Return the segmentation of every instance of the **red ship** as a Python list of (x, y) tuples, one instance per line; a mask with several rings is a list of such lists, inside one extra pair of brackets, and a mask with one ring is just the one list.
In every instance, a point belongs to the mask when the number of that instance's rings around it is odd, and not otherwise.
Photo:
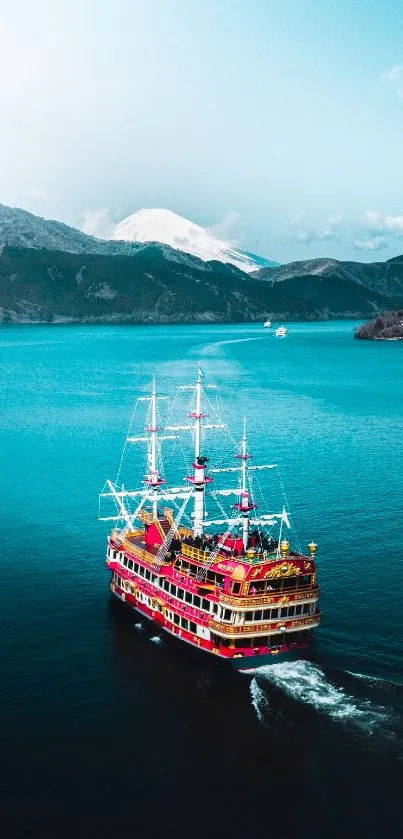
[[(276, 469), (276, 464), (252, 465), (247, 443), (245, 423), (241, 445), (232, 465), (208, 469), (209, 460), (201, 450), (206, 429), (227, 429), (221, 421), (208, 422), (203, 405), (207, 394), (200, 365), (195, 385), (184, 388), (194, 392), (187, 425), (158, 425), (158, 400), (154, 382), (150, 397), (140, 397), (139, 401), (148, 403), (147, 423), (140, 437), (127, 436), (126, 444), (144, 443), (147, 448), (147, 471), (142, 488), (132, 491), (110, 480), (100, 498), (113, 500), (116, 506), (116, 516), (101, 516), (101, 520), (117, 519), (117, 525), (109, 535), (106, 562), (112, 573), (110, 587), (112, 594), (164, 632), (199, 650), (228, 662), (238, 670), (246, 670), (292, 658), (301, 658), (310, 645), (313, 631), (320, 623), (320, 612), (317, 605), (319, 594), (315, 564), (316, 544), (311, 542), (308, 556), (292, 548), (284, 534), (290, 527), (289, 515), (284, 506), (281, 513), (257, 512), (256, 474), (261, 470)], [(192, 473), (185, 478), (183, 486), (169, 488), (163, 476), (160, 453), (163, 441), (176, 439), (184, 431), (192, 431), (194, 443)], [(221, 473), (228, 473), (237, 480), (235, 486), (223, 489), (213, 488)], [(229, 516), (222, 506), (221, 500), (232, 495), (236, 501)], [(221, 510), (221, 518), (209, 518), (210, 506), (214, 503)], [(192, 511), (190, 528), (182, 524), (190, 504)]]

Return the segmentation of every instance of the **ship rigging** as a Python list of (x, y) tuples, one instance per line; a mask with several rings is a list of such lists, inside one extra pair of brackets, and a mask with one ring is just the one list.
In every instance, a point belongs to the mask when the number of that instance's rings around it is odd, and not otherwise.
[[(169, 634), (206, 652), (227, 660), (241, 670), (302, 653), (320, 620), (315, 562), (316, 544), (309, 544), (309, 556), (291, 548), (283, 533), (292, 527), (285, 504), (280, 512), (260, 511), (263, 493), (256, 499), (257, 475), (262, 470), (277, 470), (274, 463), (254, 465), (248, 447), (246, 424), (244, 419), (242, 439), (236, 455), (236, 465), (212, 466), (203, 448), (206, 431), (230, 432), (215, 410), (211, 419), (204, 407), (212, 407), (207, 391), (216, 387), (204, 384), (204, 374), (199, 364), (195, 385), (181, 385), (177, 392), (190, 391), (192, 396), (186, 424), (172, 422), (172, 413), (164, 425), (160, 420), (159, 404), (168, 398), (157, 395), (154, 378), (150, 395), (138, 398), (148, 406), (146, 426), (139, 436), (127, 434), (125, 448), (138, 444), (146, 446), (146, 468), (141, 489), (129, 490), (119, 483), (120, 469), (116, 481), (107, 481), (99, 501), (115, 503), (114, 515), (100, 515), (101, 520), (117, 522), (108, 540), (107, 563), (112, 573), (110, 588), (113, 594)], [(166, 480), (161, 449), (167, 440), (181, 443), (183, 432), (191, 434), (193, 441), (192, 467), (180, 486), (170, 486)], [(223, 476), (236, 484), (224, 487), (214, 485)], [(226, 499), (235, 500), (229, 513), (224, 506)], [(213, 505), (220, 515), (210, 517)]]

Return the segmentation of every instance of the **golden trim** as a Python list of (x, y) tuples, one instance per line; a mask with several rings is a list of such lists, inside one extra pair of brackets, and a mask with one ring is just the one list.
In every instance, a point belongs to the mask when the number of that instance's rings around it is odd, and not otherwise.
[(291, 619), (285, 618), (284, 620), (267, 623), (262, 623), (251, 625), (231, 625), (212, 620), (209, 624), (210, 630), (216, 632), (224, 637), (266, 634), (277, 634), (285, 626), (286, 631), (302, 626), (319, 625), (321, 616), (320, 611), (315, 614), (305, 618)]
[[(283, 596), (281, 592), (277, 594), (268, 596), (259, 594), (245, 597), (223, 594), (220, 591), (220, 603), (223, 604), (241, 608), (244, 607), (251, 607), (264, 606), (279, 603)], [(306, 591), (296, 590), (289, 590), (286, 595), (289, 599), (289, 602), (304, 600), (310, 601), (319, 597), (320, 587), (309, 587)]]

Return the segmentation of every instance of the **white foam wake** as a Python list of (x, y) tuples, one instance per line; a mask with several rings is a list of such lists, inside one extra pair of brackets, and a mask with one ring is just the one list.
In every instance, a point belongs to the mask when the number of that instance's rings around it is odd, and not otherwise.
[[(371, 733), (376, 728), (387, 719), (388, 715), (386, 708), (373, 705), (369, 700), (356, 698), (347, 694), (342, 687), (332, 684), (327, 678), (323, 670), (318, 666), (307, 661), (300, 661), (275, 664), (261, 668), (255, 673), (259, 680), (264, 679), (293, 699), (311, 706), (319, 712), (327, 715), (335, 720), (351, 723), (355, 726)], [(252, 700), (259, 717), (264, 716), (265, 709), (262, 705), (262, 691), (256, 690), (256, 677), (251, 685)]]

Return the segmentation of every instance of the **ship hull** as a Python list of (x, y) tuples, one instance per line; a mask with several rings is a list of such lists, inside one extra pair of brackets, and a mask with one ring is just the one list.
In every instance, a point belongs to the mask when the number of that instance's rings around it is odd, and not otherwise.
[(136, 605), (127, 601), (117, 589), (110, 592), (123, 608), (146, 620), (153, 631), (164, 631), (164, 636), (168, 637), (173, 646), (183, 650), (185, 648), (193, 650), (196, 654), (203, 653), (212, 661), (216, 662), (220, 661), (225, 667), (230, 668), (242, 673), (255, 672), (257, 669), (281, 663), (295, 661), (306, 657), (312, 645), (312, 641), (296, 649), (282, 650), (275, 650), (266, 654), (246, 656), (226, 656), (197, 645), (185, 638), (180, 638), (171, 631), (170, 627), (156, 620)]
[(239, 658), (233, 657), (229, 663), (233, 668), (239, 672), (247, 672), (254, 671), (260, 668), (270, 666), (277, 664), (299, 660), (306, 657), (307, 648), (302, 648), (297, 650), (291, 650), (283, 652), (276, 652), (255, 656), (251, 656)]

